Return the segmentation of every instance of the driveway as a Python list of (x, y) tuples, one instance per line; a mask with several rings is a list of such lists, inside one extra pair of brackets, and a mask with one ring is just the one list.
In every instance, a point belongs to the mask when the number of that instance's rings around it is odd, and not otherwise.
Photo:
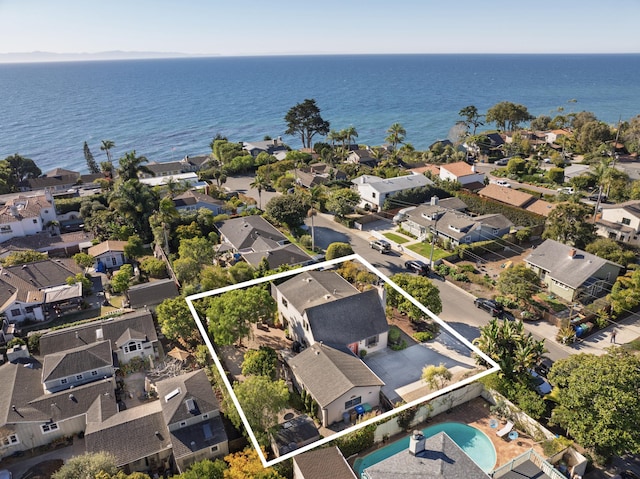
[(29, 457), (30, 452), (26, 452), (25, 456), (7, 466), (4, 465), (4, 461), (0, 468), (6, 468), (12, 473), (14, 479), (28, 479), (24, 475), (30, 468), (44, 461), (59, 459), (66, 463), (72, 457), (84, 454), (86, 452), (85, 447), (84, 438), (80, 439), (74, 436), (73, 445), (49, 451), (42, 454)]

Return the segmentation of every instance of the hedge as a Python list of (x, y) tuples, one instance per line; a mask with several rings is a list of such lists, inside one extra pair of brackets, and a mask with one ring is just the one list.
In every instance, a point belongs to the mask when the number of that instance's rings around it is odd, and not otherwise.
[(479, 215), (490, 214), (502, 214), (517, 226), (529, 227), (544, 224), (545, 220), (543, 216), (515, 207), (507, 205), (491, 199), (483, 198), (478, 195), (468, 192), (460, 191), (455, 195), (465, 203), (469, 210)]

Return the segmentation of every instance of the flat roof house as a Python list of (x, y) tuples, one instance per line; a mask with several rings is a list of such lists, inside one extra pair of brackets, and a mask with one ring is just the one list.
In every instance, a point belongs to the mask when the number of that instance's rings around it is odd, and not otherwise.
[(381, 210), (387, 198), (395, 193), (415, 188), (433, 185), (432, 181), (422, 174), (412, 174), (393, 178), (382, 178), (372, 175), (362, 175), (352, 180), (354, 187), (360, 195), (360, 206), (377, 211)]

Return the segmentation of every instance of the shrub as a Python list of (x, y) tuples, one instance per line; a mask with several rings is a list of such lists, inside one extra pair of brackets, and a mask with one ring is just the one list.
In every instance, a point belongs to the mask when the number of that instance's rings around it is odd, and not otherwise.
[(455, 273), (451, 275), (451, 278), (456, 281), (465, 282), (471, 282), (465, 273)]
[(311, 235), (306, 235), (301, 236), (299, 240), (301, 245), (306, 249), (311, 249), (312, 245), (312, 240)]
[(349, 457), (373, 446), (374, 442), (374, 434), (377, 426), (372, 424), (364, 427), (356, 431), (341, 437), (335, 441), (335, 445), (340, 449), (344, 457)]
[(26, 343), (22, 338), (14, 337), (14, 338), (10, 340), (7, 344), (7, 348), (12, 348), (15, 346), (20, 345), (25, 345)]
[(394, 351), (399, 351), (407, 348), (407, 344), (405, 340), (403, 340), (399, 343), (401, 344), (394, 344), (390, 345), (390, 349), (391, 349)]
[(142, 261), (140, 265), (140, 269), (144, 272), (150, 277), (158, 279), (166, 278), (167, 274), (166, 271), (166, 267), (165, 262), (161, 260), (153, 257), (147, 257)]
[(439, 264), (434, 267), (434, 270), (441, 276), (446, 276), (450, 274), (450, 267), (444, 264)]
[(353, 254), (353, 250), (350, 244), (346, 243), (338, 242), (334, 242), (329, 245), (326, 251), (325, 258), (329, 260)]
[(475, 268), (474, 265), (470, 264), (463, 264), (458, 267), (458, 272), (464, 273), (466, 272), (471, 273), (475, 272)]
[(429, 331), (420, 331), (422, 332), (417, 332), (413, 334), (413, 338), (417, 341), (421, 343), (429, 341), (434, 338), (433, 337), (433, 333)]
[(28, 349), (31, 354), (38, 354), (39, 352), (39, 342), (42, 335), (42, 333), (36, 333), (29, 335), (27, 341)]
[(388, 339), (389, 343), (393, 344), (398, 343), (401, 337), (401, 333), (399, 329), (395, 326), (391, 326), (389, 330), (388, 335)]

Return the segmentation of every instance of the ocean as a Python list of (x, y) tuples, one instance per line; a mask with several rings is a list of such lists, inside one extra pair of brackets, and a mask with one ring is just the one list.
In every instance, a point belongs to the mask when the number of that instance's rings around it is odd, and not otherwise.
[(589, 111), (608, 124), (628, 120), (640, 113), (640, 55), (557, 55), (377, 55), (234, 57), (16, 64), (0, 64), (0, 158), (16, 153), (33, 159), (44, 172), (59, 167), (86, 172), (82, 146), (86, 140), (97, 162), (107, 159), (99, 147), (102, 139), (115, 141), (114, 160), (133, 150), (153, 161), (170, 161), (210, 152), (208, 144), (218, 132), (232, 141), (255, 141), (279, 136), (294, 149), (301, 146), (299, 138), (286, 135), (285, 113), (294, 105), (308, 98), (316, 99), (323, 118), (337, 130), (353, 125), (358, 133), (358, 143), (382, 145), (389, 125), (400, 122), (407, 131), (406, 140), (419, 150), (448, 137), (450, 130), (460, 118), (458, 111), (472, 104), (482, 113), (503, 100), (525, 105), (532, 115), (555, 116), (561, 107), (565, 113)]

